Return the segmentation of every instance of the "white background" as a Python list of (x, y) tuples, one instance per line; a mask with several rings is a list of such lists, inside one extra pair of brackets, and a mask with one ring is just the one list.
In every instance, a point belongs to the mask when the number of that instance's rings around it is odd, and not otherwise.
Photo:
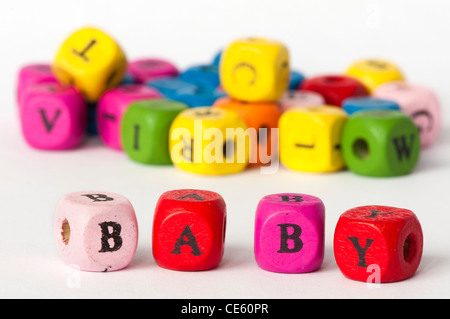
[[(294, 0), (160, 1), (138, 0), (129, 1), (95, 0), (64, 1), (52, 0), (28, 1), (2, 1), (0, 12), (0, 195), (1, 202), (0, 237), (0, 297), (40, 298), (375, 298), (450, 298), (450, 213), (447, 206), (449, 186), (449, 104), (448, 76), (450, 72), (448, 37), (450, 33), (449, 4), (447, 0), (420, 1), (406, 0), (330, 0), (312, 1)], [(140, 165), (130, 161), (125, 155), (106, 148), (96, 139), (90, 139), (79, 149), (69, 152), (42, 152), (30, 149), (22, 139), (16, 114), (15, 87), (17, 72), (21, 65), (34, 62), (50, 62), (64, 38), (77, 28), (91, 24), (104, 29), (118, 40), (131, 59), (146, 56), (159, 56), (174, 61), (181, 69), (193, 64), (210, 62), (218, 50), (235, 38), (243, 36), (261, 36), (279, 39), (289, 47), (293, 67), (309, 76), (327, 73), (340, 73), (355, 60), (364, 57), (387, 58), (397, 63), (411, 82), (424, 84), (434, 89), (442, 100), (444, 128), (438, 141), (423, 153), (416, 171), (407, 177), (380, 179), (357, 176), (347, 171), (330, 174), (302, 174), (281, 168), (275, 175), (261, 175), (258, 170), (250, 170), (238, 175), (211, 178), (188, 174), (169, 167), (164, 168)], [(333, 256), (332, 239), (339, 214), (352, 207), (369, 204), (390, 205), (412, 209), (421, 221), (425, 238), (424, 256), (418, 272), (412, 279), (375, 288), (346, 278), (338, 270)], [(136, 257), (125, 271), (104, 274), (75, 272), (64, 265), (56, 252), (52, 224), (55, 205), (65, 193), (82, 190), (100, 190), (116, 192), (128, 197), (136, 209), (140, 230), (140, 239)], [(165, 191), (180, 188), (196, 188), (218, 191), (228, 204), (228, 223), (225, 257), (220, 267), (212, 271), (193, 273), (176, 272), (158, 268), (151, 254), (152, 216), (157, 199)], [(310, 274), (286, 275), (267, 272), (258, 268), (253, 255), (253, 230), (256, 205), (264, 195), (280, 192), (296, 192), (320, 196), (327, 207), (325, 262), (320, 270)]]

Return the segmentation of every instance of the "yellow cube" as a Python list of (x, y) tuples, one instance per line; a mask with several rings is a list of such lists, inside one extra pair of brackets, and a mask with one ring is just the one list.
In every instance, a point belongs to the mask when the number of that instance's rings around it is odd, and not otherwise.
[(358, 80), (366, 86), (370, 93), (372, 93), (376, 87), (384, 83), (396, 81), (404, 81), (404, 77), (402, 73), (398, 67), (392, 63), (388, 61), (375, 59), (368, 59), (359, 61), (358, 61), (352, 65), (347, 69), (346, 74), (347, 75), (354, 78)]
[(275, 102), (284, 94), (288, 87), (290, 76), (290, 65), (288, 49), (282, 44), (276, 41), (258, 38), (248, 38), (235, 41), (228, 46), (223, 52), (220, 64), (220, 70), (221, 84), (228, 95), (238, 100), (250, 102)]
[(208, 107), (198, 107), (182, 111), (172, 124), (170, 131), (169, 142), (169, 147), (172, 161), (176, 167), (189, 172), (206, 175), (221, 175), (237, 173), (242, 171), (247, 167), (249, 160), (250, 136), (248, 133), (248, 128), (246, 124), (235, 111)]
[(280, 147), (280, 161), (287, 167), (293, 170), (308, 172), (331, 172), (340, 170), (346, 167), (342, 156), (340, 147), (342, 130), (348, 118), (347, 114), (340, 108), (332, 106), (317, 106), (315, 107), (304, 107), (291, 109), (283, 114), (279, 121)]
[(96, 102), (105, 91), (118, 85), (122, 80), (126, 70), (127, 64), (126, 56), (118, 44), (109, 36), (98, 29), (89, 27), (81, 29), (69, 36), (59, 49), (54, 60), (53, 66), (53, 70), (58, 80), (64, 84), (75, 86), (89, 102)]

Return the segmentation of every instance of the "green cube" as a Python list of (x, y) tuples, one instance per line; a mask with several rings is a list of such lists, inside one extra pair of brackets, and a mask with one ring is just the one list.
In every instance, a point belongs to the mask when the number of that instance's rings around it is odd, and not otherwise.
[(158, 165), (165, 165), (172, 164), (169, 148), (169, 133), (170, 127), (173, 121), (180, 112), (188, 108), (185, 104), (165, 99), (153, 99), (151, 100), (145, 100), (132, 103), (126, 111), (122, 119), (121, 126), (121, 139), (124, 150), (130, 159), (140, 163)]
[(358, 112), (349, 118), (343, 130), (341, 147), (344, 160), (351, 171), (360, 175), (379, 177), (386, 177), (406, 175), (413, 171), (418, 161), (420, 154), (420, 137), (418, 128), (407, 115), (399, 111), (364, 111)]

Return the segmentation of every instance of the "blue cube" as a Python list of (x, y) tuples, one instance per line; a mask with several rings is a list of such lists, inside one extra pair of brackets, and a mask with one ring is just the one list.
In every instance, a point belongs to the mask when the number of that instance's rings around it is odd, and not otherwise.
[(393, 101), (380, 99), (369, 97), (356, 97), (354, 98), (350, 98), (345, 100), (342, 107), (347, 114), (351, 115), (359, 111), (372, 110), (393, 110), (400, 111), (400, 107), (397, 103)]
[(219, 73), (218, 66), (212, 65), (200, 65), (189, 68), (180, 74), (179, 78), (184, 81), (212, 90), (216, 89), (220, 84), (220, 78)]
[(289, 90), (297, 90), (301, 84), (305, 79), (304, 75), (301, 73), (297, 71), (292, 70), (290, 74), (290, 77)]

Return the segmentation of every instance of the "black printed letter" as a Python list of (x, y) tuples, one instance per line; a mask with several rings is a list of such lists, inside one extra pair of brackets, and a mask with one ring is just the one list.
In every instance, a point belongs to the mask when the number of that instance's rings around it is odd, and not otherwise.
[(357, 265), (359, 267), (367, 268), (365, 256), (366, 256), (367, 251), (373, 242), (375, 240), (371, 239), (367, 239), (366, 242), (366, 247), (362, 248), (359, 243), (359, 238), (355, 237), (348, 237), (348, 238), (352, 243), (355, 249), (357, 250), (359, 261)]
[[(102, 253), (109, 252), (113, 252), (117, 251), (122, 247), (123, 241), (120, 235), (121, 231), (121, 225), (114, 222), (105, 222), (101, 224), (98, 225), (101, 227), (102, 233), (102, 240), (101, 238), (102, 247), (100, 251), (98, 252)], [(109, 239), (113, 239), (114, 243), (113, 247), (110, 246)], [(109, 227), (112, 227), (112, 234), (109, 230)]]
[[(193, 234), (188, 224), (184, 229), (181, 235), (177, 240), (174, 248), (172, 252), (170, 253), (177, 255), (181, 254), (181, 246), (187, 245), (191, 247), (192, 249), (191, 255), (198, 256), (202, 255), (202, 253), (199, 248), (194, 235)], [(183, 239), (186, 237), (187, 240)]]
[[(281, 238), (280, 249), (277, 253), (296, 253), (300, 251), (303, 247), (303, 243), (300, 237), (302, 233), (302, 231), (301, 227), (295, 224), (281, 224), (277, 225), (281, 228)], [(290, 240), (294, 243), (294, 247), (289, 249), (288, 240)], [(291, 234), (288, 233), (288, 228), (293, 228), (293, 233)]]

